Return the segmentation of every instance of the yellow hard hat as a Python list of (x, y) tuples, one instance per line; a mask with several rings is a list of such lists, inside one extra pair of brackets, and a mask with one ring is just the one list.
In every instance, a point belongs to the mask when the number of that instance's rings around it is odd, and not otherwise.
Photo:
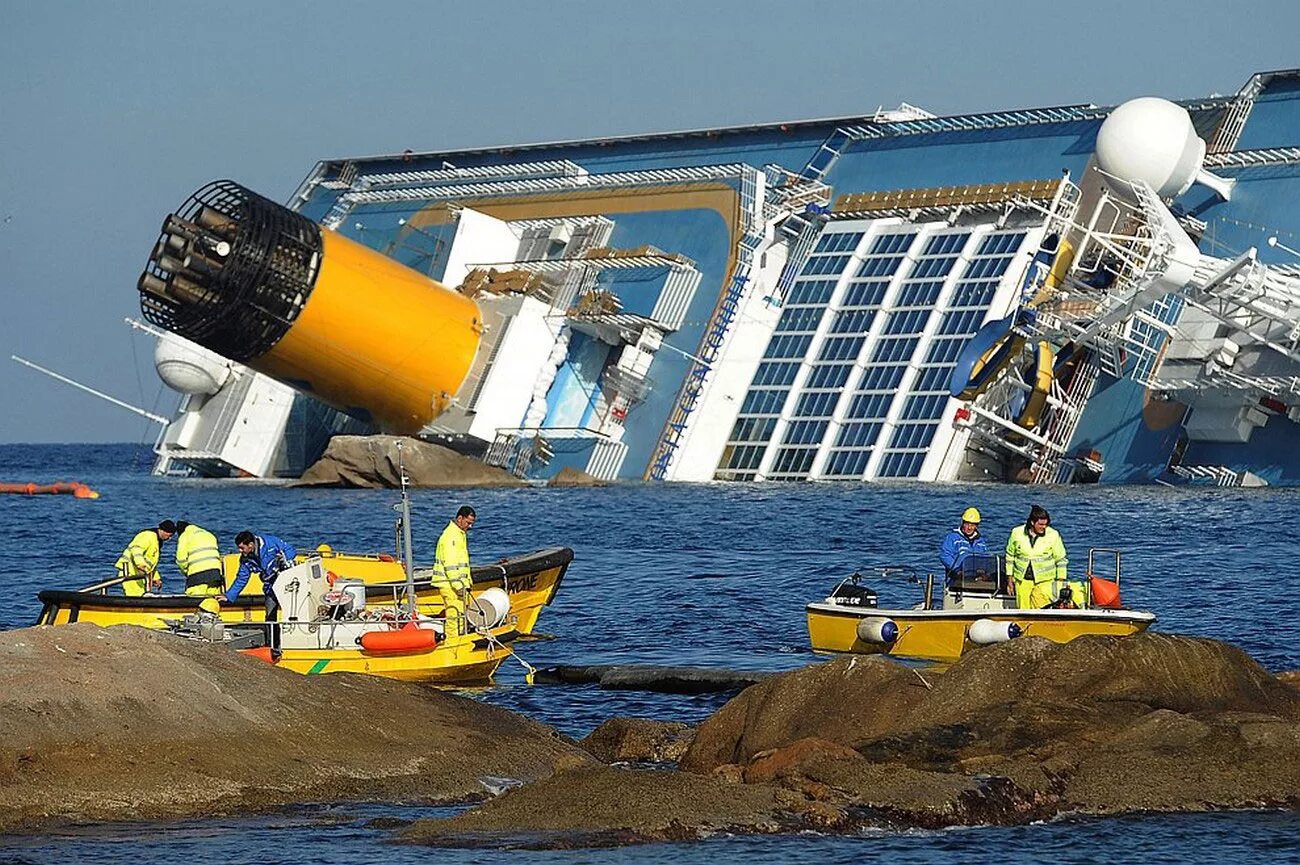
[(204, 612), (214, 614), (220, 614), (220, 604), (214, 597), (207, 597), (199, 604), (199, 609)]
[(962, 514), (961, 518), (963, 522), (969, 522), (978, 524), (981, 520), (980, 513), (975, 507), (968, 507)]

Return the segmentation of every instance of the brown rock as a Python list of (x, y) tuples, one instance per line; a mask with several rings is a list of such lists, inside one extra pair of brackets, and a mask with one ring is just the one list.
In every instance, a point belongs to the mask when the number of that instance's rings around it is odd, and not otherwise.
[(588, 487), (607, 486), (607, 482), (584, 471), (570, 467), (564, 467), (548, 481), (547, 486), (552, 487)]
[(331, 439), (323, 456), (305, 471), (297, 483), (301, 485), (371, 488), (397, 488), (400, 484), (399, 460), (396, 445), (400, 441), (403, 445), (400, 463), (405, 468), (409, 484), (414, 487), (485, 487), (522, 486), (527, 484), (505, 470), (459, 454), (449, 449), (410, 438), (377, 435), (373, 436), (336, 436)]
[(802, 739), (782, 748), (757, 753), (745, 768), (743, 777), (746, 783), (762, 783), (774, 781), (779, 778), (805, 774), (814, 765), (830, 760), (846, 760), (852, 762), (860, 762), (864, 760), (857, 751), (829, 740), (810, 737)]
[(509, 792), (473, 810), (447, 819), (417, 821), (404, 834), (404, 840), (420, 843), (496, 846), (508, 841), (513, 846), (540, 848), (613, 845), (656, 840), (685, 840), (739, 828), (752, 832), (770, 832), (789, 824), (788, 810), (773, 787), (746, 785), (734, 785), (697, 775), (672, 771), (587, 767), (571, 770)]
[(1295, 689), (1300, 690), (1300, 670), (1293, 670), (1279, 673), (1277, 677), (1280, 681)]
[(605, 763), (622, 762), (648, 762), (653, 763), (676, 762), (682, 757), (694, 737), (694, 729), (685, 723), (660, 721), (641, 718), (615, 717), (603, 723), (577, 744)]
[(482, 796), (489, 777), (529, 780), (591, 759), (549, 728), (511, 712), (441, 691), (373, 677), (340, 674), (308, 677), (272, 667), (220, 646), (185, 641), (163, 633), (127, 626), (74, 625), (10, 630), (0, 635), (0, 830), (37, 829), (59, 820), (132, 819), (208, 814), (220, 809), (244, 809), (293, 803), (391, 795), (443, 801)]
[(704, 773), (723, 763), (746, 763), (757, 752), (783, 747), (801, 738), (814, 737), (850, 745), (893, 728), (900, 717), (909, 714), (928, 691), (913, 671), (883, 657), (868, 656), (842, 659), (771, 677), (750, 687), (699, 726), (694, 742), (680, 763), (682, 769)]

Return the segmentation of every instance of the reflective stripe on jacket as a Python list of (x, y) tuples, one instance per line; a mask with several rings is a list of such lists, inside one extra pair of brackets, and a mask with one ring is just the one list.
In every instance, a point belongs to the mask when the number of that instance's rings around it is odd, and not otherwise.
[(466, 533), (452, 520), (441, 534), (436, 547), (432, 579), (433, 586), (449, 586), (458, 591), (468, 591), (472, 584), (472, 580)]
[(211, 570), (222, 570), (222, 565), (217, 540), (214, 534), (196, 525), (190, 524), (177, 538), (175, 558), (181, 574), (187, 576)]
[(1041, 537), (1031, 537), (1025, 526), (1021, 525), (1012, 530), (1006, 546), (1006, 562), (1008, 570), (1013, 580), (1024, 580), (1031, 567), (1034, 583), (1066, 581), (1068, 558), (1059, 532), (1049, 526)]
[(156, 529), (151, 528), (138, 532), (114, 564), (118, 574), (129, 577), (149, 577), (157, 571), (160, 555), (160, 540)]

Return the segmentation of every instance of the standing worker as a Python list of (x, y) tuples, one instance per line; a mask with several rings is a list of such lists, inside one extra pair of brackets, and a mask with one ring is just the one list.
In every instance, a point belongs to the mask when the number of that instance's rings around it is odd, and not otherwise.
[(472, 580), (467, 540), (467, 532), (476, 522), (476, 511), (466, 504), (460, 507), (455, 516), (441, 534), (437, 544), (433, 569), (432, 585), (439, 590), (445, 605), (447, 636), (463, 633), (466, 601), (465, 597), (470, 591)]
[(197, 525), (179, 519), (176, 523), (177, 533), (175, 558), (178, 567), (185, 580), (185, 595), (204, 597), (218, 595), (224, 588), (224, 578), (220, 553), (215, 535)]
[[(244, 530), (236, 536), (235, 541), (241, 555), (240, 565), (234, 581), (224, 595), (225, 602), (233, 601), (245, 587), (253, 573), (258, 573), (262, 581), (265, 603), (265, 621), (272, 624), (278, 617), (279, 603), (272, 589), (277, 576), (283, 571), (293, 566), (297, 553), (293, 546), (273, 535), (255, 535), (250, 531)], [(279, 658), (279, 629), (273, 626), (267, 628), (273, 658)]]
[(1068, 560), (1063, 542), (1057, 530), (1050, 527), (1051, 518), (1047, 511), (1039, 505), (1033, 505), (1025, 524), (1013, 529), (1007, 543), (1006, 552), (1007, 567), (1014, 584), (1018, 608), (1046, 608), (1057, 599), (1061, 587), (1066, 585)]
[(124, 595), (136, 597), (144, 595), (148, 591), (156, 591), (162, 587), (162, 579), (157, 570), (160, 558), (161, 544), (171, 538), (176, 532), (176, 527), (172, 520), (165, 519), (155, 527), (138, 532), (116, 561), (115, 567), (121, 579)]
[(962, 573), (965, 560), (971, 556), (987, 557), (989, 553), (986, 543), (979, 531), (981, 517), (979, 511), (973, 507), (969, 507), (962, 513), (959, 527), (950, 530), (943, 540), (940, 552), (940, 556), (945, 569), (946, 580), (950, 587)]

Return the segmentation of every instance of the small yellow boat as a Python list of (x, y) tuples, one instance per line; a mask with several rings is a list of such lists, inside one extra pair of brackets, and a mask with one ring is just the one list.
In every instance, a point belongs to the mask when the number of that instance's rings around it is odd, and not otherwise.
[(330, 582), (323, 560), (314, 557), (279, 574), (274, 589), (282, 608), (280, 621), (226, 623), (208, 612), (190, 613), (182, 621), (171, 620), (168, 629), (182, 637), (226, 644), (278, 666), (306, 675), (347, 672), (438, 684), (487, 683), (512, 652), (510, 644), (519, 634), (509, 595), (500, 587), (488, 588), (467, 605), (466, 620), (472, 632), (447, 636), (443, 620), (411, 613), (408, 602), (387, 595), (374, 605), (366, 595)]
[[(1145, 631), (1157, 619), (1153, 613), (1094, 604), (1086, 583), (1070, 583), (1074, 591), (1085, 596), (1074, 600), (1077, 605), (1069, 608), (1019, 609), (1013, 592), (1006, 591), (999, 563), (991, 572), (983, 571), (957, 579), (942, 589), (942, 599), (936, 602), (934, 575), (928, 576), (922, 603), (912, 608), (885, 609), (877, 607), (875, 591), (858, 584), (858, 574), (840, 583), (829, 597), (806, 605), (806, 615), (812, 649), (816, 652), (878, 654), (948, 663), (954, 662), (971, 649), (1024, 636), (1039, 636), (1062, 644), (1083, 635), (1127, 636)], [(1094, 558), (1114, 556), (1113, 579), (1106, 581), (1114, 585), (1117, 605), (1120, 562), (1118, 550), (1091, 550), (1089, 556), (1088, 575), (1095, 575)], [(905, 568), (884, 568), (881, 576), (903, 573), (912, 576)]]
[[(61, 625), (79, 621), (105, 625), (129, 624), (156, 629), (166, 628), (168, 623), (196, 610), (201, 598), (179, 594), (150, 594), (134, 597), (109, 594), (106, 586), (76, 590), (43, 590), (37, 595), (43, 606), (35, 624)], [(476, 597), (493, 588), (503, 589), (509, 597), (518, 635), (531, 635), (543, 608), (551, 603), (574, 556), (570, 547), (556, 547), (502, 560), (496, 564), (474, 566), (472, 594)], [(392, 556), (339, 553), (325, 546), (312, 555), (336, 578), (364, 582), (366, 598), (373, 604), (392, 600), (406, 590), (403, 564)], [(264, 621), (265, 602), (260, 581), (255, 574), (241, 595), (232, 602), (222, 603), (221, 620), (229, 624)], [(442, 616), (444, 605), (440, 593), (431, 585), (429, 569), (415, 571), (415, 588), (419, 615), (430, 617)], [(227, 586), (232, 582), (238, 567), (238, 555), (225, 556)], [(298, 563), (309, 560), (306, 556), (299, 556)]]

